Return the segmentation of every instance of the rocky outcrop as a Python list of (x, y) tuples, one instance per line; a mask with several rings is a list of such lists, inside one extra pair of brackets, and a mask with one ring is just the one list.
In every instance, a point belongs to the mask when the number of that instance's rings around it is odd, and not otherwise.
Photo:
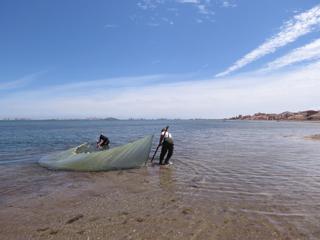
[(244, 115), (246, 116), (240, 115), (235, 117), (229, 118), (232, 120), (278, 120), (276, 121), (285, 120), (291, 121), (289, 120), (296, 121), (320, 121), (320, 111), (310, 110), (306, 110), (308, 111), (294, 112), (285, 112), (278, 114), (273, 114), (275, 113), (270, 114), (264, 113), (256, 113), (253, 115)]
[(308, 116), (308, 120), (319, 121), (320, 121), (320, 112), (317, 113), (310, 116)]

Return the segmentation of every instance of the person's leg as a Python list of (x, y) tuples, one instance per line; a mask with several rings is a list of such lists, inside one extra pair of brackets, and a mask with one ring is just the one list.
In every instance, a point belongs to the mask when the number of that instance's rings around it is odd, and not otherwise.
[(102, 148), (102, 150), (108, 150), (109, 149), (109, 145), (103, 145)]
[(166, 143), (164, 142), (162, 145), (161, 151), (159, 164), (162, 165), (163, 163), (164, 156), (165, 156), (168, 150), (168, 147)]
[(169, 144), (168, 148), (168, 152), (167, 156), (165, 160), (165, 164), (168, 164), (171, 157), (173, 153), (174, 145), (173, 144)]

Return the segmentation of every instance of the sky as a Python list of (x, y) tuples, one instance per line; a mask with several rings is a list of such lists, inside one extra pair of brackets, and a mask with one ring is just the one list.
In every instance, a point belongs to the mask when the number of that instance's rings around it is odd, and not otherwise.
[(29, 118), (33, 119), (111, 117), (123, 119), (130, 118), (222, 118), (258, 112), (276, 113), (320, 108), (320, 0), (132, 0), (27, 0), (0, 0), (0, 118)]

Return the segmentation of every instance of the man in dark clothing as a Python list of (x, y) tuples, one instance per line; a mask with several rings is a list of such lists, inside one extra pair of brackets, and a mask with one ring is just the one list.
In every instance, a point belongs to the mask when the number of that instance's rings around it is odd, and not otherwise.
[[(159, 145), (162, 145), (159, 164), (162, 165), (166, 165), (171, 163), (169, 161), (173, 153), (174, 148), (174, 144), (172, 136), (168, 131), (167, 128), (163, 128), (165, 129), (162, 129), (160, 138), (159, 143)], [(163, 164), (163, 160), (166, 154), (168, 154), (167, 155), (165, 160)]]
[(104, 150), (108, 148), (109, 146), (109, 141), (108, 137), (107, 137), (102, 134), (101, 134), (99, 138), (99, 141), (97, 143), (97, 148), (100, 148)]

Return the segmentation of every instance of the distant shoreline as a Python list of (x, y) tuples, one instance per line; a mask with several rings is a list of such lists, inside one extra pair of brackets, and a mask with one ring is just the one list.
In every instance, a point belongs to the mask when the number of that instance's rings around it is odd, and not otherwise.
[(84, 119), (78, 118), (67, 118), (65, 119), (61, 118), (54, 119), (56, 118), (41, 119), (23, 118), (2, 118), (4, 119), (0, 119), (0, 121), (79, 121), (77, 120), (81, 121), (85, 120), (90, 121), (121, 121), (121, 119), (111, 118), (82, 118)]
[(106, 118), (108, 119), (102, 118), (73, 118), (67, 119), (69, 118), (63, 119), (36, 119), (12, 118), (13, 119), (7, 118), (3, 118), (5, 119), (0, 119), (0, 121), (180, 121), (191, 120), (195, 121), (208, 120), (214, 120), (218, 121), (221, 120), (221, 121), (226, 120), (228, 119), (216, 119), (196, 118), (184, 119), (180, 118), (172, 119), (161, 118), (157, 119), (153, 119), (135, 118), (122, 119), (112, 118)]
[(289, 112), (289, 111), (278, 114), (272, 113), (256, 113), (253, 115), (239, 115), (235, 117), (230, 118), (227, 120), (241, 120), (270, 121), (306, 121), (315, 122), (320, 121), (320, 111), (312, 110), (305, 110), (307, 111), (293, 112)]
[(191, 120), (195, 121), (208, 120), (214, 120), (219, 121), (236, 120), (259, 121), (288, 121), (293, 122), (291, 121), (300, 122), (320, 122), (320, 111), (312, 110), (305, 110), (307, 111), (291, 112), (288, 111), (277, 114), (275, 113), (263, 113), (259, 112), (252, 115), (239, 115), (234, 117), (217, 119), (211, 118), (171, 118), (173, 119), (167, 118), (131, 118), (121, 119), (112, 117), (100, 118), (96, 117), (78, 118), (50, 118), (46, 119), (20, 118), (4, 118), (0, 119), (0, 121), (168, 121)]

